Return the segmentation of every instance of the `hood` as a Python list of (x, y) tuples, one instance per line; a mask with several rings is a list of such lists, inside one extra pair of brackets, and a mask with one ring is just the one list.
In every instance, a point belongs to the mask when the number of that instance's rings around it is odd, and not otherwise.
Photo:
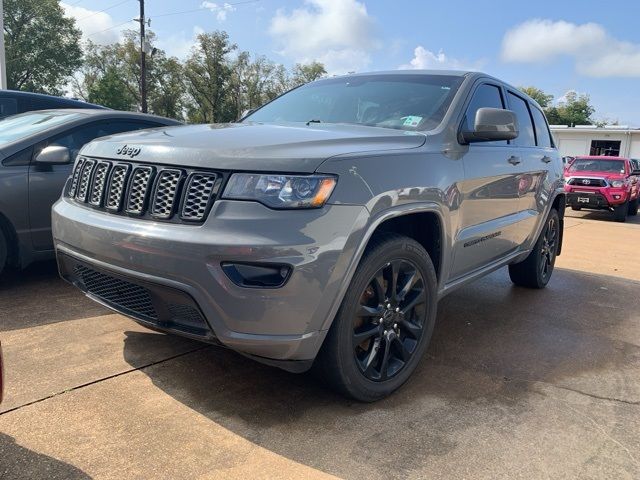
[(83, 148), (81, 153), (87, 156), (190, 167), (229, 170), (263, 171), (311, 173), (326, 159), (341, 154), (415, 148), (424, 144), (426, 136), (422, 133), (373, 127), (331, 124), (274, 124), (238, 123), (159, 128), (105, 137), (90, 143)]
[(624, 179), (628, 176), (624, 174), (612, 172), (592, 171), (583, 171), (573, 172), (565, 171), (565, 178), (576, 177), (583, 177), (602, 178), (615, 180)]

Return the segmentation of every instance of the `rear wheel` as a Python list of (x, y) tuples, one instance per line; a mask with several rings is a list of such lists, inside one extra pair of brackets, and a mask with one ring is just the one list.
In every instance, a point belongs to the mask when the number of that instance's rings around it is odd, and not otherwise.
[(1, 275), (5, 267), (7, 258), (7, 244), (5, 236), (2, 230), (2, 228), (0, 228), (0, 273)]
[(628, 215), (633, 216), (637, 215), (639, 206), (639, 201), (640, 201), (637, 197), (636, 199), (630, 202), (629, 203), (628, 211)]
[(544, 288), (550, 280), (553, 271), (559, 243), (560, 233), (560, 224), (558, 212), (553, 208), (549, 214), (540, 236), (533, 249), (526, 259), (520, 263), (509, 265), (509, 274), (513, 283), (520, 286), (539, 289)]
[(629, 203), (630, 202), (626, 201), (624, 203), (615, 207), (613, 212), (614, 216), (614, 220), (617, 222), (625, 222), (627, 218), (627, 216), (629, 212)]
[(316, 362), (316, 369), (331, 385), (344, 394), (360, 401), (371, 402), (388, 396), (405, 382), (416, 368), (428, 345), (435, 321), (437, 294), (437, 281), (432, 261), (423, 247), (413, 239), (395, 234), (385, 234), (373, 240), (359, 265)]

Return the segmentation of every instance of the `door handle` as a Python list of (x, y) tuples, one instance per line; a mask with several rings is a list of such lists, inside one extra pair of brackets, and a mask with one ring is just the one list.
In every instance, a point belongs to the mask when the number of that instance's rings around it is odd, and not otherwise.
[(543, 156), (541, 160), (542, 162), (546, 163), (550, 163), (552, 160), (552, 158), (547, 156)]
[(512, 156), (509, 157), (508, 162), (514, 166), (520, 164), (521, 162), (520, 158), (512, 155)]

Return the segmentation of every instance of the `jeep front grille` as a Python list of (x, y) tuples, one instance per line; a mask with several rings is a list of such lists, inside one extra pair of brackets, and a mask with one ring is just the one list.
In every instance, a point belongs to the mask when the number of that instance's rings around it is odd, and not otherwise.
[(67, 196), (94, 208), (103, 209), (111, 213), (176, 222), (200, 223), (205, 220), (219, 190), (223, 177), (220, 173), (198, 170), (137, 164), (128, 162), (113, 162), (81, 157), (76, 164), (70, 180)]

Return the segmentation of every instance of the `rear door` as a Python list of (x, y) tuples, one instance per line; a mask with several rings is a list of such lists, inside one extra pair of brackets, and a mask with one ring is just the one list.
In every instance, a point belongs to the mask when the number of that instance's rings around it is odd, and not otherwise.
[(541, 220), (540, 215), (544, 214), (553, 190), (553, 182), (556, 176), (562, 172), (555, 172), (556, 166), (560, 165), (559, 155), (553, 144), (552, 138), (544, 115), (540, 110), (517, 92), (509, 90), (507, 94), (508, 106), (516, 114), (521, 134), (512, 142), (517, 149), (517, 154), (523, 161), (523, 171), (518, 184), (518, 192), (522, 208), (527, 214), (523, 222), (522, 242), (532, 233), (536, 231), (536, 223)]
[(87, 143), (97, 138), (118, 133), (160, 126), (160, 124), (124, 119), (114, 119), (92, 122), (72, 129), (36, 146), (34, 150), (34, 158), (45, 146), (56, 145), (68, 147), (71, 154), (71, 163), (64, 165), (40, 165), (32, 160), (29, 172), (29, 213), (32, 242), (35, 250), (49, 250), (53, 248), (53, 243), (51, 231), (51, 207), (60, 196), (64, 185), (71, 172), (72, 166), (81, 148)]
[[(506, 141), (473, 143), (468, 146), (468, 150), (463, 159), (465, 178), (461, 188), (462, 200), (460, 207), (460, 221), (454, 244), (454, 254), (453, 267), (450, 280), (454, 280), (502, 258), (516, 250), (523, 238), (522, 227), (523, 216), (519, 193), (519, 183), (525, 169), (520, 150)], [(477, 109), (484, 107), (506, 108), (505, 91), (498, 83), (484, 82), (476, 86), (466, 107), (463, 124), (472, 129)]]

